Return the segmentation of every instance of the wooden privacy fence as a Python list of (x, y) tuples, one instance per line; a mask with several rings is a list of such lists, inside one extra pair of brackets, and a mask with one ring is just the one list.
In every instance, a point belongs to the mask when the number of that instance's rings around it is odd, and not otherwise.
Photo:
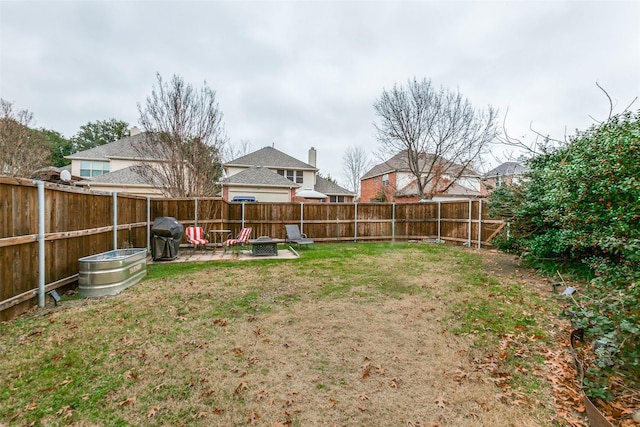
[(284, 239), (284, 224), (298, 224), (303, 232), (317, 242), (424, 240), (450, 242), (475, 247), (486, 246), (502, 227), (504, 222), (488, 218), (482, 200), (401, 204), (379, 203), (340, 204), (298, 203), (229, 203), (219, 198), (159, 199), (116, 193), (92, 192), (78, 188), (5, 177), (0, 177), (0, 321), (12, 318), (37, 304), (43, 307), (46, 293), (77, 281), (80, 258), (119, 248), (150, 248), (150, 228), (154, 218), (164, 216), (174, 217), (185, 226), (200, 225), (206, 230), (229, 229), (234, 235), (244, 226), (253, 227), (253, 237), (264, 235)]

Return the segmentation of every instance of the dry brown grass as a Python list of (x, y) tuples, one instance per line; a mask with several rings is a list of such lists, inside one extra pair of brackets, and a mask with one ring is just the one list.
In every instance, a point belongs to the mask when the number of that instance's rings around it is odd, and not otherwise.
[[(0, 365), (9, 388), (19, 389), (35, 382), (41, 393), (30, 397), (18, 393), (0, 406), (0, 420), (18, 425), (28, 424), (38, 410), (40, 425), (61, 425), (70, 422), (79, 425), (212, 425), (389, 426), (550, 426), (549, 400), (539, 399), (549, 389), (543, 385), (534, 403), (516, 405), (498, 397), (502, 391), (493, 379), (473, 366), (487, 349), (478, 346), (474, 334), (454, 334), (460, 320), (451, 317), (451, 308), (469, 300), (470, 295), (459, 287), (471, 263), (474, 270), (481, 266), (480, 254), (459, 248), (427, 249), (404, 246), (379, 253), (281, 263), (253, 264), (218, 264), (188, 275), (145, 281), (117, 297), (94, 301), (68, 302), (65, 309), (4, 325), (0, 345), (9, 355)], [(512, 265), (501, 271), (511, 260), (486, 253), (485, 267), (504, 287), (520, 279)], [(66, 399), (54, 394), (67, 386)], [(25, 328), (37, 331), (25, 338)], [(36, 408), (27, 407), (32, 400)]]

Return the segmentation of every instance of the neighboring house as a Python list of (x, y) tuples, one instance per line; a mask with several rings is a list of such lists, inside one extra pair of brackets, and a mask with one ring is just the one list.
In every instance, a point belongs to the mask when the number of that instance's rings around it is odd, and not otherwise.
[(525, 165), (519, 162), (505, 162), (486, 173), (484, 177), (487, 187), (491, 190), (507, 185), (515, 184), (521, 181), (525, 173), (529, 171), (529, 168)]
[[(429, 194), (433, 194), (431, 200), (455, 200), (486, 196), (486, 189), (479, 174), (470, 168), (465, 168), (442, 158), (434, 158), (434, 154), (423, 154), (419, 159), (426, 164), (434, 162), (437, 166), (432, 169), (443, 171), (436, 181), (437, 188), (433, 188), (433, 184), (427, 184), (424, 196), (417, 196), (418, 188), (415, 175), (411, 171), (408, 165), (407, 151), (402, 151), (385, 162), (376, 165), (361, 178), (361, 195), (360, 200), (364, 202), (373, 201), (381, 201), (403, 203), (415, 202), (426, 199)], [(429, 167), (422, 168), (428, 172)], [(455, 180), (450, 187), (451, 180)]]
[(147, 159), (141, 158), (136, 149), (136, 145), (144, 141), (145, 135), (136, 128), (132, 128), (130, 136), (122, 139), (87, 150), (75, 153), (65, 157), (71, 161), (71, 174), (82, 178), (83, 180), (76, 182), (75, 185), (101, 191), (130, 193), (140, 195), (158, 197), (163, 196), (162, 189), (148, 184), (142, 176), (136, 170), (136, 165), (143, 161), (148, 162), (157, 162), (162, 159)]
[(305, 201), (328, 202), (353, 202), (354, 194), (335, 184), (317, 175), (316, 161), (317, 151), (312, 147), (309, 151), (309, 163), (303, 162), (272, 147), (266, 147), (233, 160), (223, 165), (226, 177), (221, 182), (223, 199), (230, 201), (235, 197), (253, 197), (260, 202), (294, 202)]
[(355, 196), (352, 192), (320, 176), (316, 176), (316, 184), (314, 188), (317, 192), (327, 195), (329, 199), (329, 203), (353, 203)]

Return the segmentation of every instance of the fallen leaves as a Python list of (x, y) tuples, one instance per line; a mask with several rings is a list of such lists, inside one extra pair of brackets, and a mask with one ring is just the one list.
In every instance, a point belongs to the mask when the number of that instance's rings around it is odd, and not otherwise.
[(124, 375), (125, 377), (126, 378), (132, 380), (138, 380), (139, 378), (139, 374), (136, 372), (132, 372), (131, 370), (127, 370)]
[(368, 363), (364, 365), (364, 369), (362, 375), (362, 379), (364, 380), (368, 378), (369, 378), (371, 370), (371, 368), (372, 368), (370, 363)]
[(247, 382), (242, 382), (238, 384), (234, 391), (234, 395), (238, 396), (242, 394), (242, 392), (249, 389)]
[(192, 418), (196, 420), (206, 418), (208, 415), (209, 414), (205, 411), (200, 411), (195, 414), (192, 415)]
[(64, 406), (56, 412), (56, 415), (61, 416), (63, 416), (63, 418), (68, 419), (72, 418), (73, 414), (70, 406), (68, 405), (66, 405)]
[(222, 327), (226, 327), (228, 324), (228, 320), (226, 319), (215, 319), (213, 322), (214, 325)]
[(135, 396), (131, 396), (129, 397), (128, 397), (122, 401), (118, 402), (118, 406), (125, 407), (123, 406), (128, 406), (136, 402), (136, 398)]
[(255, 398), (256, 401), (259, 401), (266, 397), (270, 392), (267, 390), (263, 389), (256, 393)]
[(374, 372), (381, 376), (383, 376), (386, 374), (386, 370), (379, 364), (378, 364), (374, 366), (371, 362), (369, 358), (365, 356), (365, 360), (366, 362), (360, 367), (363, 371), (361, 376), (363, 380), (369, 378), (371, 374), (373, 369), (375, 368)]
[(471, 379), (470, 375), (469, 373), (462, 370), (462, 369), (459, 368), (454, 371), (454, 375), (453, 378), (458, 384), (462, 384), (463, 382)]
[(68, 378), (57, 384), (55, 385), (58, 387), (64, 386), (69, 384), (73, 382), (73, 380)]
[(250, 424), (254, 425), (257, 421), (259, 417), (259, 415), (255, 412), (252, 411), (249, 416), (248, 419), (248, 420), (250, 423)]
[[(575, 379), (575, 370), (566, 352), (558, 344), (555, 349), (551, 349), (548, 344), (538, 345), (539, 340), (543, 337), (536, 335), (526, 335), (526, 328), (514, 328), (520, 333), (514, 334), (504, 334), (501, 338), (496, 352), (487, 354), (481, 359), (473, 359), (475, 369), (489, 376), (482, 379), (494, 383), (500, 388), (500, 392), (495, 394), (495, 399), (509, 405), (516, 406), (533, 406), (541, 403), (531, 401), (531, 396), (511, 387), (516, 375), (535, 376), (544, 379), (551, 384), (553, 395), (553, 405), (556, 413), (555, 417), (574, 427), (583, 427), (587, 425), (577, 413), (585, 410)], [(536, 367), (527, 368), (518, 361), (530, 359), (536, 357), (544, 356), (549, 374)], [(457, 370), (454, 379), (459, 382), (469, 378), (465, 371)]]
[(399, 378), (392, 378), (389, 383), (389, 386), (393, 389), (397, 389), (401, 381)]

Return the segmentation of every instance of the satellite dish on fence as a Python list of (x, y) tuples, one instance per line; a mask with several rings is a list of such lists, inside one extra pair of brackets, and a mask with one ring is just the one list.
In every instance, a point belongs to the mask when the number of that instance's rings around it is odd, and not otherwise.
[(67, 182), (71, 181), (71, 174), (68, 170), (64, 169), (66, 170), (62, 170), (60, 174), (60, 179), (63, 181)]

